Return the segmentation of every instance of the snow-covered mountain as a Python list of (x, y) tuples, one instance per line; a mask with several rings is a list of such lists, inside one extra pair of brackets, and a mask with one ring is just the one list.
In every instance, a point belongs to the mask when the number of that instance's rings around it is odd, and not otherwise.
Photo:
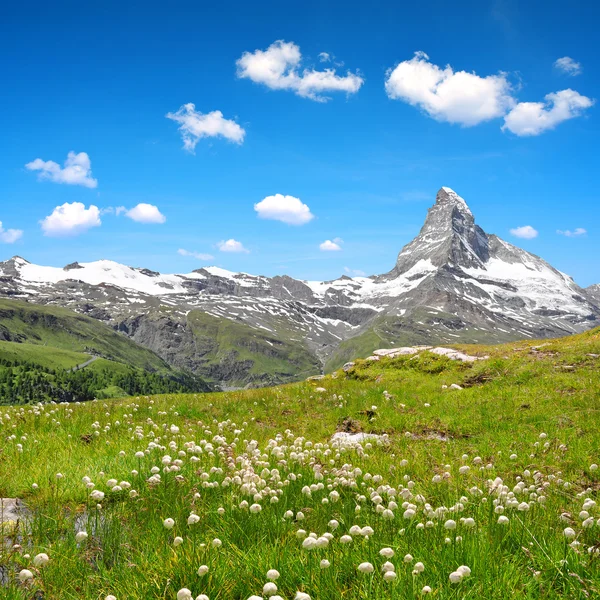
[(600, 288), (581, 289), (573, 280), (538, 257), (484, 232), (477, 224), (465, 200), (449, 188), (442, 187), (418, 236), (403, 248), (392, 271), (378, 276), (350, 278), (345, 276), (329, 282), (301, 281), (283, 275), (271, 278), (227, 271), (213, 266), (188, 273), (166, 275), (105, 260), (88, 263), (73, 263), (63, 268), (36, 266), (17, 256), (0, 264), (0, 295), (40, 303), (57, 304), (105, 320), (178, 367), (188, 368), (225, 382), (270, 381), (289, 378), (278, 375), (263, 380), (256, 369), (251, 340), (241, 348), (223, 341), (222, 327), (232, 323), (245, 327), (231, 336), (262, 340), (261, 353), (305, 352), (315, 360), (300, 360), (304, 368), (332, 367), (384, 344), (474, 342), (504, 341), (518, 338), (558, 336), (586, 330), (600, 323)]

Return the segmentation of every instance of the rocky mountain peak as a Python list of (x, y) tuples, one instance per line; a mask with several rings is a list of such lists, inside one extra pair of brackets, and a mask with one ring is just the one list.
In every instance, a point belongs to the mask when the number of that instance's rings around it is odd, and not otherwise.
[(401, 250), (396, 265), (391, 274), (397, 276), (411, 270), (421, 261), (430, 261), (434, 267), (451, 266), (483, 268), (489, 257), (489, 243), (488, 236), (475, 222), (473, 215), (464, 199), (450, 188), (442, 187), (437, 193), (435, 203), (429, 210), (424, 224), (418, 236)]

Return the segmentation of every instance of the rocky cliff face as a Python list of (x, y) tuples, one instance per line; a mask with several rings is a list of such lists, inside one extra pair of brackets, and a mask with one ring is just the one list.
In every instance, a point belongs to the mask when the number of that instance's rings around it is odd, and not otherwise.
[(376, 344), (476, 342), (504, 341), (517, 338), (558, 336), (582, 331), (600, 323), (600, 285), (584, 289), (540, 258), (483, 231), (464, 200), (453, 189), (441, 188), (418, 236), (401, 250), (393, 270), (380, 276), (350, 278), (345, 276), (329, 282), (301, 281), (285, 276), (269, 278), (208, 267), (186, 274), (167, 275), (103, 260), (90, 263), (73, 263), (62, 268), (36, 266), (17, 256), (0, 264), (0, 295), (66, 306), (106, 322), (151, 349), (171, 364), (193, 370), (227, 386), (275, 384), (319, 371), (325, 363), (333, 367), (346, 358), (370, 352)]

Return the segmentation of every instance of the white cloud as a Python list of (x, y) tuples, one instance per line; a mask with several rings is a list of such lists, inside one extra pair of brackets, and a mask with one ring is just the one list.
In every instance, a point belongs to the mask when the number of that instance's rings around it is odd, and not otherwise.
[(572, 231), (570, 230), (557, 230), (557, 234), (566, 236), (567, 237), (575, 237), (582, 236), (587, 234), (587, 230), (583, 228), (577, 228)]
[(326, 240), (319, 245), (319, 249), (322, 251), (342, 251), (341, 245), (344, 241), (340, 238), (335, 238), (332, 240)]
[[(349, 71), (345, 76), (336, 75), (336, 69), (328, 68), (321, 71), (306, 68), (300, 71), (302, 58), (299, 46), (292, 42), (277, 40), (265, 50), (256, 50), (252, 52), (246, 52), (236, 61), (238, 78), (247, 78), (256, 83), (263, 84), (274, 90), (289, 90), (300, 96), (314, 100), (323, 102), (330, 99), (322, 94), (338, 91), (352, 94), (358, 92), (364, 81), (362, 77)], [(330, 58), (327, 53), (320, 53), (320, 59), (326, 55)]]
[(417, 52), (411, 60), (404, 61), (388, 72), (385, 87), (388, 96), (392, 99), (398, 99), (421, 108), (436, 120), (460, 124), (464, 126), (472, 126), (504, 115), (515, 103), (511, 93), (511, 86), (504, 73), (483, 77), (464, 71), (454, 72), (450, 65), (442, 68), (429, 62), (429, 57), (423, 52)]
[(302, 225), (307, 223), (312, 220), (314, 216), (307, 205), (297, 198), (289, 195), (277, 194), (265, 197), (263, 200), (255, 204), (254, 208), (260, 218), (281, 221), (288, 224), (295, 225)]
[(41, 227), (45, 235), (55, 237), (70, 236), (77, 235), (84, 232), (93, 227), (101, 226), (100, 211), (97, 206), (91, 205), (86, 209), (84, 204), (79, 202), (74, 202), (64, 204), (55, 208), (51, 214), (44, 218), (41, 222)]
[(594, 105), (594, 100), (582, 95), (572, 89), (567, 89), (558, 92), (547, 94), (544, 102), (520, 102), (505, 116), (503, 130), (507, 129), (518, 136), (535, 136), (554, 128), (561, 122), (580, 116), (584, 110)]
[(204, 114), (196, 111), (194, 103), (187, 103), (180, 107), (178, 111), (174, 113), (167, 113), (166, 117), (180, 124), (179, 129), (181, 133), (184, 144), (184, 149), (193, 152), (197, 144), (201, 138), (212, 137), (223, 137), (238, 144), (242, 144), (246, 132), (239, 124), (232, 120), (225, 119), (222, 112), (217, 110)]
[(554, 64), (555, 67), (564, 73), (568, 75), (573, 76), (579, 75), (582, 71), (582, 65), (578, 62), (571, 58), (566, 56), (556, 60)]
[(4, 229), (2, 222), (0, 220), (0, 242), (2, 243), (11, 244), (15, 242), (22, 237), (24, 231), (16, 229)]
[(319, 61), (322, 62), (329, 62), (332, 60), (330, 54), (326, 52), (322, 52), (318, 54)]
[(116, 211), (118, 215), (124, 212), (125, 216), (137, 222), (144, 223), (162, 224), (166, 221), (166, 217), (161, 213), (157, 206), (145, 203), (140, 203), (130, 210), (124, 210), (124, 207), (118, 207)]
[(358, 277), (363, 277), (367, 275), (364, 271), (357, 269), (352, 269), (348, 267), (344, 267), (344, 272), (350, 275)]
[(524, 239), (532, 239), (538, 236), (538, 231), (529, 225), (521, 226), (516, 228), (510, 229), (510, 233), (514, 236)]
[(228, 240), (224, 241), (223, 240), (217, 243), (217, 247), (221, 252), (240, 253), (249, 253), (250, 251), (244, 247), (242, 243), (233, 239)]
[(178, 254), (183, 256), (196, 258), (196, 259), (204, 261), (213, 260), (214, 256), (210, 254), (195, 252), (197, 251), (190, 251), (183, 249), (178, 249)]
[(49, 180), (56, 183), (61, 183), (75, 185), (81, 185), (90, 188), (96, 188), (98, 184), (97, 180), (92, 177), (91, 166), (91, 162), (88, 154), (84, 152), (77, 153), (70, 151), (62, 169), (58, 163), (51, 161), (44, 161), (38, 158), (31, 162), (26, 164), (25, 168), (32, 171), (39, 171), (39, 178)]

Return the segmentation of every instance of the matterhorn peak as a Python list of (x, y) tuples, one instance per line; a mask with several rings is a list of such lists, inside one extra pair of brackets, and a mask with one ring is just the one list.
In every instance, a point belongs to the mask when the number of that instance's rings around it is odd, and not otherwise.
[(462, 197), (449, 187), (441, 187), (436, 196), (436, 205), (450, 206), (456, 206), (460, 210), (472, 214), (466, 202)]

